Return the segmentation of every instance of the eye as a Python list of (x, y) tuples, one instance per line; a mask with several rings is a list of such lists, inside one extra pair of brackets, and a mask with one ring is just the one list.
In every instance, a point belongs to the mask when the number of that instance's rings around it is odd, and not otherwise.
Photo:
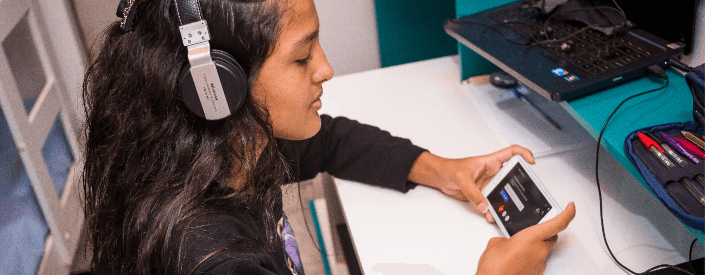
[(306, 65), (311, 60), (312, 56), (309, 52), (309, 55), (306, 57), (302, 59), (296, 60), (295, 62), (301, 65)]

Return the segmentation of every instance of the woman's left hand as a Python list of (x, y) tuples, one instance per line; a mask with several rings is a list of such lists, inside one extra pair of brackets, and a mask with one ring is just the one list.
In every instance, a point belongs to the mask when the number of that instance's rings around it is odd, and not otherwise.
[(531, 151), (516, 144), (498, 151), (487, 155), (458, 159), (447, 159), (439, 157), (428, 152), (422, 153), (416, 161), (409, 175), (409, 180), (421, 184), (437, 188), (446, 194), (460, 200), (469, 201), (473, 204), (476, 212), (485, 216), (488, 222), (494, 222), (493, 218), (487, 209), (487, 204), (481, 190), (492, 178), (499, 170), (506, 161), (514, 155), (521, 155), (529, 164), (534, 164), (534, 158)]

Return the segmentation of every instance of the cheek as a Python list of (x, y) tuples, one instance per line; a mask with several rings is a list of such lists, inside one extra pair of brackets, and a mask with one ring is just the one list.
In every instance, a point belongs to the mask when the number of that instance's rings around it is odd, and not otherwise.
[(294, 83), (276, 83), (282, 85), (256, 85), (253, 88), (253, 97), (261, 103), (267, 110), (269, 114), (273, 129), (274, 136), (278, 138), (293, 140), (299, 140), (308, 138), (316, 134), (320, 128), (321, 122), (317, 110), (311, 108), (311, 102), (309, 93), (305, 90), (293, 89), (295, 87), (301, 87), (302, 85)]

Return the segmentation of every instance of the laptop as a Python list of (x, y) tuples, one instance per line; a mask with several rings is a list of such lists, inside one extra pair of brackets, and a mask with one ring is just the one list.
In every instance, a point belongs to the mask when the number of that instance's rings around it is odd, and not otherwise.
[(697, 0), (658, 1), (654, 2), (630, 0), (563, 0), (550, 11), (544, 9), (546, 1), (555, 3), (557, 0), (532, 0), (515, 2), (475, 14), (445, 21), (444, 27), (447, 33), (465, 45), (542, 95), (555, 101), (572, 100), (648, 74), (646, 67), (655, 64), (666, 68), (669, 58), (677, 59), (691, 51)]

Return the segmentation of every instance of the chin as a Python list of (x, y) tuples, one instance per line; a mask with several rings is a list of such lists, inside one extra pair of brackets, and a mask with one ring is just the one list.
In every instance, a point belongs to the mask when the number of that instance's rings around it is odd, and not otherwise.
[(308, 133), (306, 136), (300, 139), (307, 139), (312, 137), (318, 133), (320, 131), (321, 127), (320, 123), (318, 123), (318, 126), (316, 128), (309, 132)]
[(320, 116), (317, 115), (314, 119), (306, 122), (304, 126), (294, 127), (277, 133), (275, 129), (275, 137), (288, 140), (302, 140), (307, 139), (312, 137), (320, 131), (321, 127), (321, 121)]

